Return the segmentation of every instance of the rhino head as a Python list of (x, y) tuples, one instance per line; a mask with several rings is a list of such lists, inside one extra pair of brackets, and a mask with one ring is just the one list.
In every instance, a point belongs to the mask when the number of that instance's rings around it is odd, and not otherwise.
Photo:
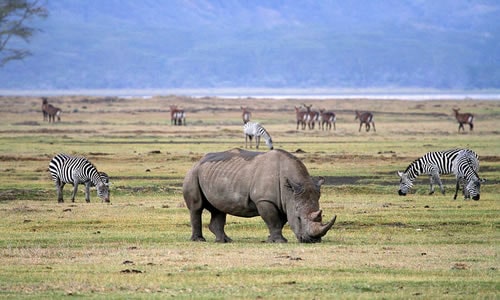
[(324, 182), (324, 178), (320, 177), (318, 181), (310, 183), (297, 183), (286, 178), (287, 185), (291, 190), (293, 194), (292, 199), (292, 203), (287, 203), (287, 218), (289, 223), (299, 242), (304, 243), (312, 243), (321, 242), (321, 238), (325, 235), (335, 222), (336, 216), (333, 217), (331, 221), (325, 224), (322, 223), (322, 212), (319, 208), (320, 188)]

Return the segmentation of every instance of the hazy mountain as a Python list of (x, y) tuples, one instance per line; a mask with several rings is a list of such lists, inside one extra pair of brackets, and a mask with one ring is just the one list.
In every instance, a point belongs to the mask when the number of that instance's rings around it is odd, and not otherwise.
[(241, 87), (360, 87), (411, 87), (468, 89), (475, 88), (500, 88), (500, 3), (496, 1), (444, 0), (317, 1), (221, 0), (73, 0), (69, 1), (48, 1), (49, 18), (34, 25), (42, 29), (28, 45), (35, 55), (19, 62), (10, 62), (0, 70), (0, 89), (78, 89)]

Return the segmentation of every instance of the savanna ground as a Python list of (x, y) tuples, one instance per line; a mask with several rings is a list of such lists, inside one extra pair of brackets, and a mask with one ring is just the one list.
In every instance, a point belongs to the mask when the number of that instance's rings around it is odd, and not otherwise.
[[(282, 298), (305, 299), (344, 298), (368, 299), (381, 298), (470, 298), (499, 299), (499, 223), (500, 154), (500, 101), (450, 100), (446, 101), (244, 99), (189, 98), (172, 96), (128, 99), (78, 96), (49, 98), (49, 102), (63, 109), (62, 121), (53, 125), (42, 121), (41, 99), (33, 97), (1, 97), (0, 105), (0, 298), (63, 298), (69, 296), (101, 298), (248, 298), (267, 299)], [(209, 215), (204, 215), (206, 243), (188, 241), (191, 233), (189, 215), (182, 196), (182, 181), (189, 168), (206, 153), (244, 146), (240, 106), (249, 106), (253, 114), (252, 119), (261, 122), (273, 137), (275, 147), (295, 153), (305, 164), (312, 176), (322, 176), (327, 179), (320, 202), (326, 220), (337, 214), (337, 222), (320, 244), (299, 244), (287, 224), (284, 231), (288, 244), (263, 244), (269, 234), (262, 219), (229, 217), (225, 231), (235, 242), (228, 244), (216, 244), (206, 225)], [(396, 173), (426, 152), (467, 146), (480, 154), (480, 176), (489, 180), (482, 186), (481, 201), (453, 200), (454, 177), (444, 176), (447, 193), (428, 195), (428, 177), (420, 176), (412, 193), (405, 197), (397, 196), (398, 182)], [(92, 189), (91, 203), (85, 203), (82, 185), (74, 204), (70, 200), (70, 186), (65, 187), (65, 203), (58, 205), (54, 186), (47, 171), (49, 160), (59, 152), (85, 156), (111, 177), (111, 204), (101, 203)], [(302, 103), (312, 104), (314, 109), (325, 108), (337, 112), (337, 131), (296, 130), (294, 107)], [(475, 132), (458, 133), (452, 110), (455, 106), (476, 115)], [(358, 132), (359, 123), (354, 118), (354, 109), (374, 111), (377, 132)], [(169, 110), (171, 104), (180, 105), (187, 113), (187, 126), (171, 126)]]

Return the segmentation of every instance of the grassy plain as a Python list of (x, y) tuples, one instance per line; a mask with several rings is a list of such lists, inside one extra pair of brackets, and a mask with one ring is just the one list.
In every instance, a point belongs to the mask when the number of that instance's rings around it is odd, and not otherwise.
[[(51, 125), (42, 121), (40, 98), (1, 97), (0, 105), (0, 298), (64, 298), (70, 295), (97, 298), (204, 298), (303, 299), (350, 298), (355, 299), (400, 298), (499, 299), (499, 249), (500, 131), (497, 126), (500, 115), (500, 101), (437, 100), (433, 101), (355, 100), (240, 99), (190, 98), (173, 96), (123, 99), (74, 96), (48, 100), (63, 109), (62, 122)], [(205, 228), (206, 243), (190, 242), (189, 214), (182, 197), (182, 181), (189, 168), (207, 152), (243, 147), (240, 106), (250, 106), (254, 120), (261, 122), (271, 134), (276, 147), (295, 153), (307, 166), (312, 176), (326, 176), (320, 201), (326, 220), (336, 213), (338, 221), (320, 244), (299, 244), (287, 225), (284, 234), (289, 240), (289, 244), (266, 244), (267, 228), (260, 218), (246, 219), (228, 216), (227, 233), (235, 241), (230, 244), (215, 244), (213, 235)], [(444, 176), (448, 194), (427, 195), (428, 178), (418, 178), (413, 193), (403, 198), (397, 195), (398, 181), (396, 170), (403, 170), (410, 162), (429, 151), (468, 146), (481, 156), (480, 175), (488, 180), (482, 188), (481, 201), (452, 200), (454, 181), (453, 176)], [(74, 204), (69, 201), (70, 187), (65, 187), (65, 204), (57, 204), (55, 189), (46, 169), (51, 157), (60, 152), (87, 156), (101, 170), (112, 176), (111, 205), (100, 203), (93, 189), (90, 204), (84, 202), (83, 185)], [(294, 107), (302, 103), (313, 104), (313, 109), (325, 108), (337, 112), (337, 131), (296, 130)], [(457, 125), (452, 114), (453, 106), (476, 115), (475, 132), (457, 133)], [(374, 111), (377, 132), (358, 132), (358, 122), (354, 120), (354, 109)], [(169, 107), (173, 103), (187, 110), (187, 126), (170, 125)]]

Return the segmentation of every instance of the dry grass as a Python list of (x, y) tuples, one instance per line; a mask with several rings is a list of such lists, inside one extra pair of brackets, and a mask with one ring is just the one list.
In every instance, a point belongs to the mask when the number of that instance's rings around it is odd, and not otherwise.
[[(102, 298), (163, 298), (170, 295), (180, 298), (328, 298), (332, 296), (361, 299), (386, 298), (496, 298), (498, 289), (498, 195), (500, 179), (500, 152), (499, 131), (496, 126), (500, 111), (499, 101), (417, 101), (229, 99), (196, 99), (171, 96), (143, 99), (69, 97), (49, 100), (64, 110), (61, 124), (44, 124), (40, 111), (41, 100), (37, 98), (2, 98), (0, 102), (0, 250), (0, 298), (61, 298), (69, 295)], [(274, 138), (275, 147), (295, 152), (303, 160), (312, 175), (327, 177), (320, 204), (327, 219), (336, 213), (337, 223), (320, 244), (298, 244), (288, 226), (284, 232), (289, 244), (263, 244), (268, 234), (263, 220), (228, 217), (227, 232), (236, 242), (222, 245), (213, 243), (214, 236), (205, 228), (206, 243), (191, 243), (188, 212), (183, 203), (181, 187), (185, 172), (205, 153), (243, 146), (240, 106), (250, 106), (254, 119), (262, 122)], [(479, 202), (452, 200), (453, 177), (445, 177), (448, 194), (427, 196), (427, 178), (419, 178), (414, 193), (406, 197), (398, 197), (396, 173), (426, 151), (469, 146), (481, 156), (481, 175), (488, 179)], [(111, 205), (99, 203), (93, 190), (90, 204), (84, 203), (83, 191), (79, 193), (75, 203), (56, 204), (54, 186), (46, 171), (50, 157), (59, 152), (84, 155), (109, 174), (113, 183)], [(294, 108), (304, 102), (337, 111), (337, 131), (295, 131)], [(454, 106), (476, 114), (476, 131), (458, 134), (451, 110)], [(375, 111), (377, 133), (358, 132), (358, 124), (354, 119), (354, 109)], [(169, 107), (174, 103), (188, 111), (188, 126), (170, 126)], [(70, 198), (67, 186), (65, 197)]]

